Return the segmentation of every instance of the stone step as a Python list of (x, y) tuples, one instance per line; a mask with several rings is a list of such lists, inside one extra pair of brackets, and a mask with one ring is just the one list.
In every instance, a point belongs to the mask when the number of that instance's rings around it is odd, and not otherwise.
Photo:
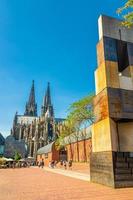
[(128, 180), (126, 181), (132, 180), (133, 182), (133, 175), (129, 174), (118, 174), (116, 175), (115, 176), (115, 180), (118, 181), (125, 181)]
[(115, 186), (116, 188), (120, 188), (133, 187), (133, 181), (131, 180), (129, 181), (115, 181)]
[(115, 171), (116, 176), (117, 175), (122, 174), (131, 174), (131, 169), (127, 168), (127, 169), (120, 168), (116, 168)]
[(128, 163), (124, 162), (116, 162), (116, 168), (128, 168)]

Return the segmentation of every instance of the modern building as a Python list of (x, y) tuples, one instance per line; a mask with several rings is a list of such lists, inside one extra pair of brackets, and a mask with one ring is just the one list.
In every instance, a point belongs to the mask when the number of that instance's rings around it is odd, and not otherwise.
[(3, 156), (4, 151), (5, 139), (1, 133), (0, 134), (0, 157)]
[(90, 172), (91, 177), (91, 181), (99, 183), (118, 188), (119, 187), (126, 187), (133, 186), (133, 174), (132, 176), (133, 168), (133, 100), (133, 28), (127, 28), (122, 26), (120, 20), (110, 17), (104, 16), (100, 16), (98, 21), (99, 29), (99, 41), (97, 47), (97, 56), (98, 66), (95, 72), (95, 77), (96, 95), (94, 99), (94, 109), (96, 120), (92, 128), (92, 151)]

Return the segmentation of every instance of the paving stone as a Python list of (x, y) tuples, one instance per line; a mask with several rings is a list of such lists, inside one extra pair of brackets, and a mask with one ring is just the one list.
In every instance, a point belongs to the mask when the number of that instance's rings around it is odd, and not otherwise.
[(114, 189), (104, 186), (97, 184), (89, 183), (89, 182), (76, 179), (53, 173), (37, 168), (28, 168), (24, 169), (0, 169), (0, 200), (93, 200), (91, 199), (100, 200), (127, 200), (133, 200), (133, 188)]

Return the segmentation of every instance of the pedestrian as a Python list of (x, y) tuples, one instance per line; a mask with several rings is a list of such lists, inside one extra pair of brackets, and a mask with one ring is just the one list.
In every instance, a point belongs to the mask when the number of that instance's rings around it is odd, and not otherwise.
[(30, 165), (30, 162), (27, 162), (27, 166), (29, 169)]
[(63, 166), (63, 161), (61, 159), (60, 164), (61, 169)]
[(54, 160), (52, 160), (51, 163), (51, 168), (54, 168)]
[(17, 163), (13, 162), (13, 170), (15, 168), (16, 164)]
[(40, 160), (38, 163), (38, 167), (40, 168), (41, 164)]
[(49, 165), (48, 165), (50, 169), (51, 167), (51, 161), (49, 161)]
[(73, 170), (72, 169), (72, 160), (69, 160), (68, 165), (69, 169)]
[(65, 161), (63, 163), (65, 171), (67, 168), (67, 162)]
[(44, 165), (44, 160), (42, 159), (41, 166), (43, 169)]
[(37, 161), (36, 164), (36, 166), (39, 166), (39, 161)]
[(55, 159), (54, 164), (54, 168), (58, 167), (57, 166), (57, 162), (58, 163)]

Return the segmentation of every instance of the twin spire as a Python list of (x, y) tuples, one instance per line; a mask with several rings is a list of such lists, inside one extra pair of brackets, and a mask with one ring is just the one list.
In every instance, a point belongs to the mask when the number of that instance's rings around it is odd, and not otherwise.
[(52, 102), (51, 104), (51, 100), (50, 87), (50, 83), (48, 81), (47, 89), (43, 100), (43, 104), (41, 108), (41, 114), (42, 116), (46, 116), (47, 114), (47, 117), (53, 117), (54, 115)]
[[(34, 82), (33, 80), (28, 102), (27, 101), (24, 115), (27, 116), (37, 116), (37, 106), (35, 98), (35, 91)], [(53, 105), (51, 103), (50, 85), (50, 84), (48, 81), (47, 89), (44, 97), (43, 104), (41, 108), (41, 115), (43, 116), (47, 115), (45, 114), (48, 113), (49, 117), (53, 117), (54, 113), (53, 112)]]
[(29, 98), (28, 103), (27, 101), (24, 115), (27, 116), (37, 116), (37, 105), (35, 99), (35, 92), (34, 83), (34, 79), (32, 82), (32, 85)]

